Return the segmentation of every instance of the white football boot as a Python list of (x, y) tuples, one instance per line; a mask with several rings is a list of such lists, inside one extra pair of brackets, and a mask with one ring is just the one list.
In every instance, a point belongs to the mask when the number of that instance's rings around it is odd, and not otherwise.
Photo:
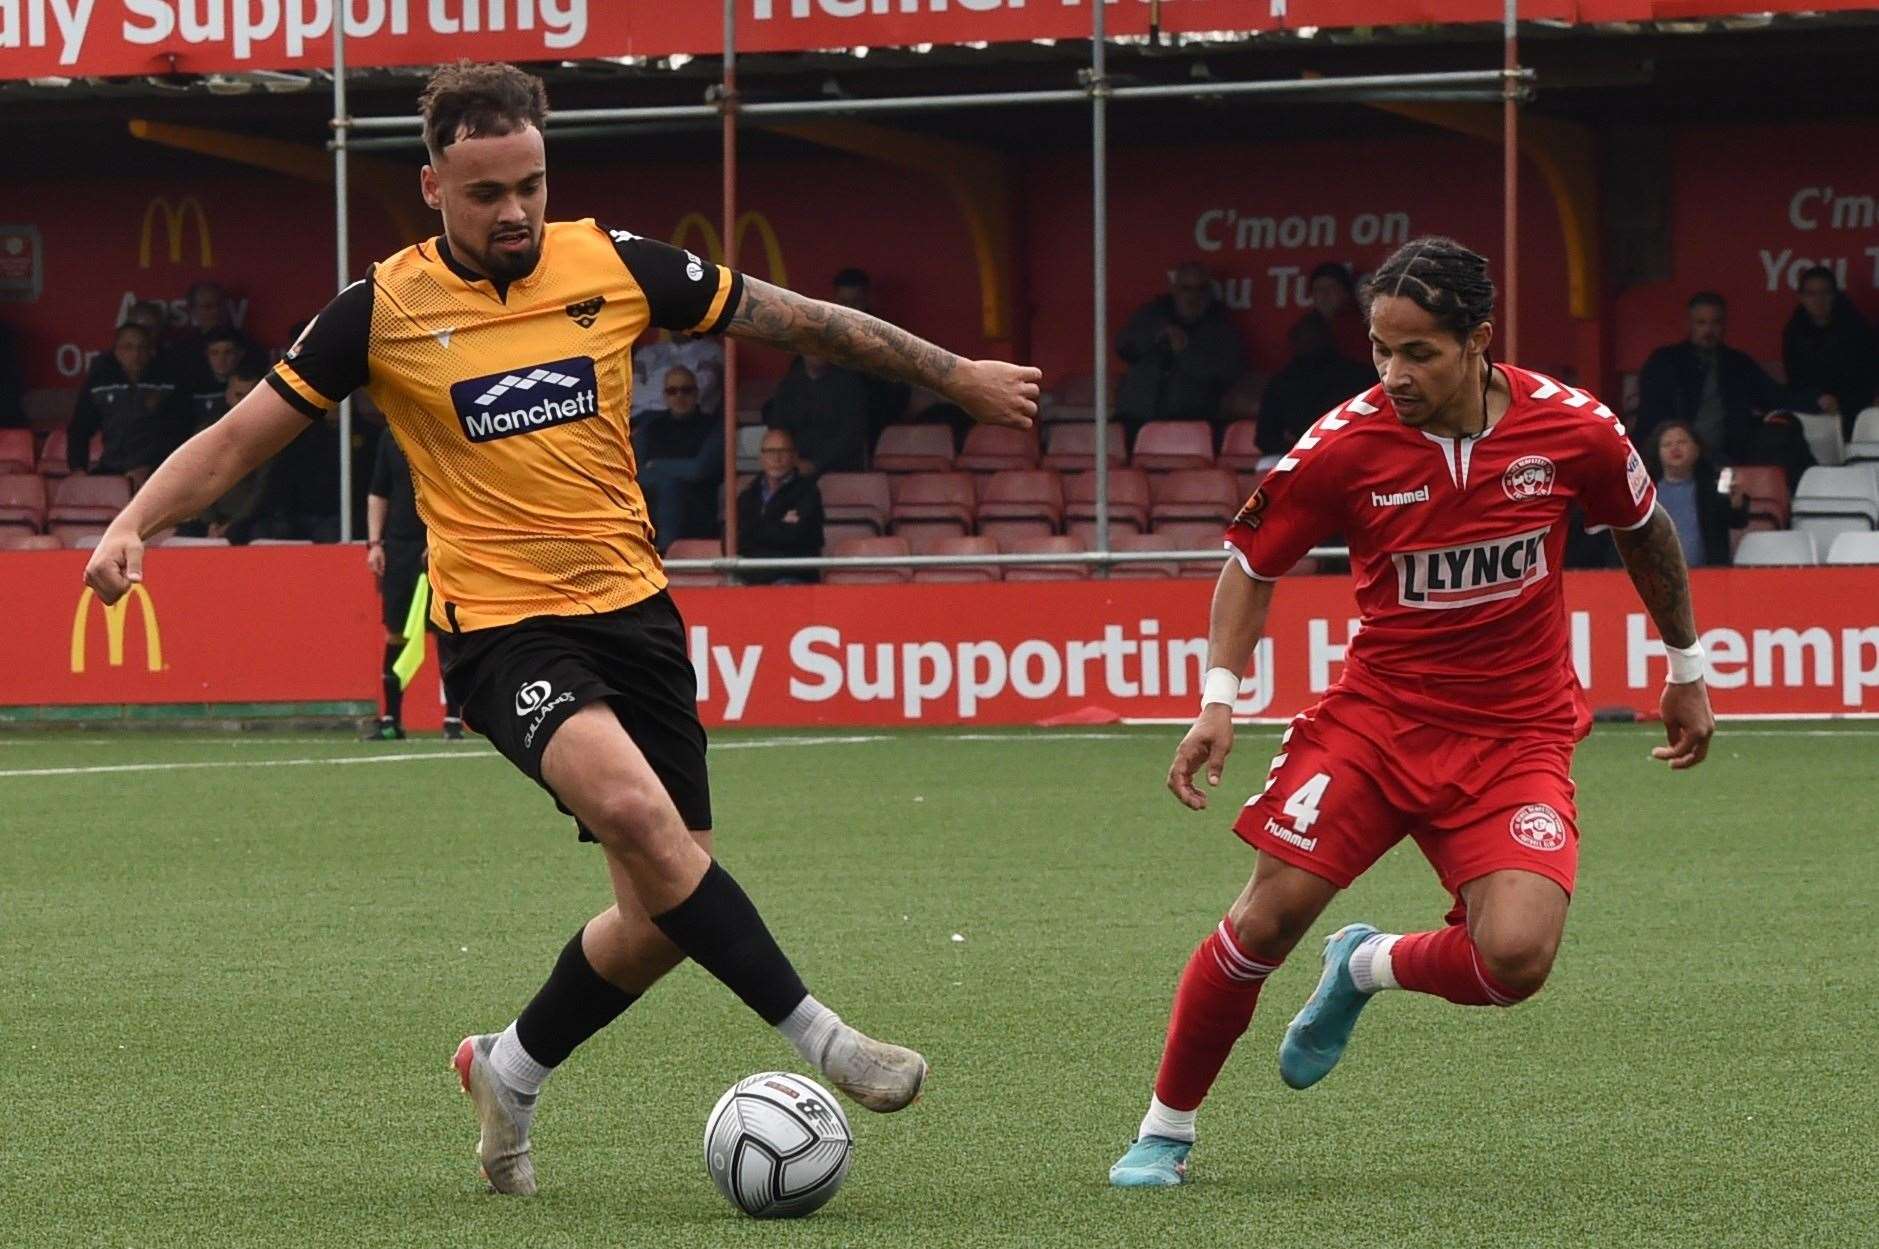
[(497, 1193), (532, 1196), (537, 1190), (528, 1134), (539, 1095), (520, 1094), (507, 1086), (489, 1064), (489, 1054), (497, 1038), (493, 1033), (467, 1037), (460, 1043), (452, 1062), (463, 1091), (471, 1097), (478, 1117), (480, 1132), (477, 1151), (483, 1177)]

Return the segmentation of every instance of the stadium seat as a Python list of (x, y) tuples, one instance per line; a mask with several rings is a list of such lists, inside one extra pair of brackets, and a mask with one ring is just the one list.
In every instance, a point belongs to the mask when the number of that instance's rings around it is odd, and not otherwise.
[[(1092, 427), (1095, 419), (1095, 409), (1093, 404), (1062, 403), (1054, 400), (1040, 407), (1039, 422), (1047, 427), (1084, 425)], [(1113, 411), (1110, 418), (1113, 423)]]
[(1143, 425), (1136, 439), (1132, 461), (1136, 467), (1151, 471), (1214, 467), (1215, 462), (1211, 425), (1203, 421), (1154, 421)]
[(1175, 544), (1174, 549), (1212, 552), (1219, 551), (1219, 555), (1201, 559), (1181, 561), (1180, 576), (1217, 576), (1222, 562), (1226, 557), (1223, 544), (1223, 524), (1200, 521), (1175, 521), (1156, 528), (1154, 532), (1171, 537)]
[(1760, 531), (1745, 534), (1735, 553), (1735, 563), (1739, 566), (1809, 566), (1819, 563), (1814, 539), (1811, 534), (1799, 531)]
[(70, 421), (75, 410), (78, 393), (77, 389), (61, 388), (40, 388), (26, 391), (22, 397), (22, 410), (32, 428), (38, 430), (63, 429)]
[[(1163, 533), (1146, 534), (1117, 533), (1112, 535), (1112, 550), (1122, 552), (1170, 551), (1181, 549), (1181, 544), (1174, 536)], [(1180, 566), (1175, 560), (1164, 561), (1119, 563), (1111, 566), (1110, 578), (1115, 579), (1160, 579), (1180, 576)]]
[(1879, 527), (1879, 464), (1861, 464), (1840, 466), (1818, 466), (1805, 471), (1790, 503), (1791, 523), (1794, 528), (1822, 535)]
[[(1064, 473), (1084, 472), (1094, 468), (1096, 439), (1094, 423), (1051, 425), (1047, 430), (1047, 449), (1042, 462), (1044, 467)], [(1119, 424), (1111, 422), (1105, 426), (1108, 461), (1112, 468), (1123, 466), (1127, 460), (1123, 429)]]
[(1236, 487), (1242, 503), (1246, 502), (1256, 492), (1266, 473), (1264, 469), (1256, 468), (1249, 471), (1243, 471), (1236, 474)]
[(6, 526), (0, 528), (0, 550), (55, 550), (63, 548), (61, 542), (56, 535), (30, 533), (22, 529)]
[[(997, 581), (1001, 576), (1001, 566), (994, 564), (923, 567), (914, 570), (912, 580), (917, 583), (956, 583)], [(934, 555), (995, 555), (999, 553), (999, 543), (993, 538), (982, 536), (941, 538), (919, 553)]]
[(873, 466), (876, 470), (895, 473), (937, 473), (951, 471), (954, 459), (953, 435), (950, 427), (939, 425), (892, 425), (883, 430), (875, 446)]
[(1256, 422), (1249, 420), (1239, 420), (1228, 425), (1224, 432), (1218, 460), (1219, 467), (1241, 471), (1250, 471), (1256, 468), (1263, 455), (1256, 438)]
[(83, 548), (94, 547), (108, 527), (103, 524), (65, 523), (56, 523), (50, 526), (49, 533), (58, 539), (60, 546), (67, 548)]
[[(1088, 579), (1092, 565), (1080, 563), (1056, 564), (1007, 565), (1004, 578), (1008, 581), (1027, 581)], [(1087, 548), (1081, 540), (1071, 535), (1053, 535), (1020, 539), (1008, 546), (1008, 552), (1014, 554), (1074, 554), (1084, 552)]]
[[(49, 478), (60, 478), (69, 475), (68, 436), (64, 428), (51, 430), (40, 452), (38, 470), (41, 476)], [(102, 455), (103, 445), (102, 434), (93, 435), (90, 446), (90, 462), (95, 464)]]
[[(912, 553), (906, 540), (896, 536), (850, 539), (836, 544), (828, 553), (833, 557), (906, 557)], [(896, 584), (911, 580), (911, 569), (903, 567), (832, 569), (824, 570), (823, 583), (833, 585)]]
[[(667, 561), (722, 558), (724, 549), (722, 542), (715, 539), (675, 539), (664, 554)], [(668, 580), (671, 585), (679, 587), (698, 587), (721, 586), (727, 583), (724, 574), (712, 571), (672, 570), (668, 566)]]
[(1023, 430), (1004, 426), (976, 425), (967, 432), (962, 449), (953, 466), (959, 470), (984, 473), (1036, 468), (1040, 454), (1037, 432), (1033, 430)]
[(1879, 461), (1879, 406), (1865, 408), (1856, 417), (1851, 436), (1845, 450), (1845, 463)]
[(1847, 448), (1841, 418), (1835, 414), (1811, 413), (1795, 413), (1802, 426), (1805, 438), (1818, 464), (1824, 466), (1840, 466), (1846, 461)]
[(1222, 528), (1238, 511), (1243, 501), (1235, 474), (1224, 468), (1173, 471), (1152, 479), (1150, 519), (1154, 528), (1159, 530), (1165, 523), (1183, 521), (1209, 521)]
[(998, 524), (998, 537), (1043, 536), (1058, 532), (1062, 527), (1064, 512), (1064, 493), (1061, 479), (1057, 473), (1047, 470), (1030, 469), (997, 472), (987, 480), (978, 501), (978, 519), (982, 532), (992, 532), (991, 524)]
[(871, 522), (857, 520), (825, 521), (823, 528), (824, 554), (828, 554), (839, 543), (853, 539), (880, 536), (880, 532)]
[(0, 474), (30, 474), (36, 471), (36, 459), (33, 433), (27, 429), (0, 429)]
[(1863, 532), (1851, 531), (1835, 535), (1827, 552), (1825, 563), (1831, 565), (1879, 565), (1879, 532), (1867, 531)]
[(825, 521), (867, 524), (873, 535), (885, 533), (890, 523), (892, 503), (887, 473), (878, 472), (834, 472), (823, 474), (817, 481), (824, 507)]
[[(1108, 473), (1108, 506), (1112, 533), (1128, 528), (1140, 533), (1148, 528), (1151, 495), (1148, 474), (1139, 468), (1120, 468)], [(1094, 523), (1096, 475), (1092, 472), (1072, 475), (1065, 478), (1065, 519), (1072, 523)]]
[(12, 527), (25, 527), (36, 533), (45, 529), (47, 519), (48, 499), (44, 481), (36, 475), (9, 473), (0, 475), (0, 524)]
[(1747, 497), (1751, 522), (1758, 517), (1769, 521), (1774, 529), (1788, 528), (1790, 512), (1789, 491), (1785, 471), (1778, 466), (1768, 465), (1738, 466), (1733, 469), (1734, 485), (1742, 490)]
[(87, 524), (102, 524), (111, 520), (130, 500), (131, 492), (128, 479), (124, 476), (79, 474), (66, 477), (53, 484), (47, 516), (50, 523)]
[(768, 430), (762, 424), (739, 425), (737, 430), (736, 451), (736, 470), (741, 473), (756, 473), (761, 471), (761, 443)]
[(172, 534), (162, 538), (160, 542), (150, 543), (146, 545), (161, 545), (167, 547), (181, 547), (208, 548), (227, 547), (231, 545), (228, 539), (217, 537), (176, 536)]
[(946, 472), (926, 473), (921, 471), (897, 478), (891, 484), (891, 518), (896, 532), (908, 537), (913, 532), (942, 532), (955, 537), (972, 533), (976, 506), (976, 493), (970, 474)]

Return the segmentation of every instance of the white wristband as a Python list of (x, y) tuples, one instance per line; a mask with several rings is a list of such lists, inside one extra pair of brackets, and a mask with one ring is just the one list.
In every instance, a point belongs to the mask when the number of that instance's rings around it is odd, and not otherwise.
[(1215, 667), (1208, 670), (1204, 679), (1201, 706), (1203, 711), (1211, 705), (1224, 705), (1230, 708), (1235, 704), (1239, 695), (1241, 680), (1240, 675), (1224, 667)]
[(1699, 642), (1687, 648), (1678, 648), (1665, 644), (1665, 652), (1668, 662), (1667, 684), (1688, 684), (1704, 679), (1706, 674), (1705, 652)]

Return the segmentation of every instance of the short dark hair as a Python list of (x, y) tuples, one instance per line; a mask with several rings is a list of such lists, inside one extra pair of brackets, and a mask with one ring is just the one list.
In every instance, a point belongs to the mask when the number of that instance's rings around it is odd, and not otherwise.
[(846, 267), (836, 273), (831, 284), (832, 288), (855, 287), (871, 288), (871, 278), (867, 271), (858, 267)]
[(134, 333), (144, 338), (147, 346), (155, 347), (155, 337), (148, 328), (140, 323), (128, 320), (119, 324), (114, 331), (113, 343), (127, 332)]
[(1807, 269), (1800, 274), (1796, 284), (1797, 289), (1803, 288), (1810, 279), (1823, 278), (1828, 282), (1831, 289), (1836, 292), (1839, 290), (1837, 276), (1833, 269), (1825, 265), (1816, 265)]
[(1308, 287), (1322, 277), (1330, 277), (1338, 282), (1348, 294), (1355, 295), (1355, 284), (1349, 268), (1341, 262), (1327, 261), (1315, 266), (1309, 274)]
[(224, 342), (232, 342), (238, 345), (246, 345), (243, 337), (238, 331), (230, 327), (224, 327), (219, 329), (212, 331), (204, 337), (203, 344), (205, 348), (214, 344)]
[(1383, 262), (1364, 283), (1359, 297), (1367, 320), (1378, 296), (1407, 297), (1461, 339), (1492, 318), (1496, 289), (1488, 274), (1488, 259), (1446, 236), (1427, 236), (1409, 241)]
[(549, 112), (545, 86), (541, 79), (507, 63), (479, 63), (463, 60), (440, 67), (430, 78), (419, 98), (425, 145), (434, 160), (461, 138), (509, 135), (530, 126), (542, 128)]
[(1726, 312), (1726, 301), (1720, 293), (1704, 290), (1692, 295), (1688, 301), (1686, 310), (1692, 311), (1701, 306), (1710, 306)]

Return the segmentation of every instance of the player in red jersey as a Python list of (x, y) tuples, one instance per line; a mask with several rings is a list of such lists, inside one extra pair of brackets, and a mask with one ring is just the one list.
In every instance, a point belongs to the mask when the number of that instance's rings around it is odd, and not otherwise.
[(1336, 895), (1404, 836), (1413, 837), (1456, 901), (1443, 928), (1401, 936), (1349, 924), (1326, 940), (1322, 979), (1280, 1044), (1281, 1078), (1297, 1089), (1316, 1083), (1339, 1061), (1361, 1009), (1382, 989), (1409, 989), (1471, 1006), (1513, 1006), (1544, 984), (1562, 935), (1579, 853), (1570, 760), (1591, 719), (1572, 665), (1559, 571), (1571, 505), (1614, 534), (1632, 580), (1666, 644), (1670, 673), (1660, 702), (1669, 742), (1651, 753), (1677, 770), (1701, 763), (1714, 729), (1680, 544), (1643, 465), (1612, 412), (1586, 392), (1490, 359), (1494, 291), (1484, 258), (1448, 238), (1411, 241), (1379, 267), (1363, 291), (1380, 384), (1323, 416), (1274, 467), (1226, 533), (1229, 554), (1210, 611), (1210, 666), (1200, 715), (1178, 748), (1166, 783), (1188, 808), (1208, 806), (1195, 774), (1217, 786), (1232, 742), (1231, 705), (1266, 620), (1276, 581), (1315, 545), (1340, 532), (1348, 538), (1361, 620), (1339, 681), (1287, 728), (1263, 789), (1241, 811), (1234, 830), (1260, 852), (1252, 878), (1221, 922), (1193, 953), (1179, 981), (1151, 1106), (1130, 1149), (1109, 1172), (1115, 1186), (1169, 1186), (1185, 1180), (1196, 1110), (1251, 1018), (1260, 988)]

